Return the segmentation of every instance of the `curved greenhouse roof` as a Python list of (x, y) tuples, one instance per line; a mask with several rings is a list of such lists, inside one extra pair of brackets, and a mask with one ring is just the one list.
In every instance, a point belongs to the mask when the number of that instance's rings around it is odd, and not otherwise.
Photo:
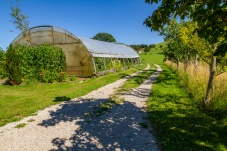
[[(38, 26), (30, 28), (28, 33), (30, 36), (30, 34), (42, 31), (54, 31), (68, 35), (83, 43), (88, 50), (92, 55), (94, 57), (106, 57), (125, 58), (134, 58), (139, 57), (138, 53), (133, 49), (130, 47), (124, 44), (118, 43), (113, 43), (100, 41), (86, 38), (77, 37), (75, 36), (71, 33), (66, 30), (63, 29), (58, 27), (46, 25), (42, 26)], [(22, 33), (14, 39), (12, 43), (14, 44), (15, 43), (19, 40), (23, 38), (23, 34)], [(47, 35), (43, 34), (39, 36), (48, 36), (50, 35)], [(64, 38), (62, 42), (66, 42), (66, 38), (65, 40)], [(45, 42), (46, 41), (42, 42), (45, 43)], [(54, 39), (53, 42), (54, 44)]]
[(93, 57), (105, 57), (122, 58), (134, 58), (139, 57), (138, 53), (136, 52), (130, 47), (126, 45), (122, 44), (113, 43), (100, 41), (91, 39), (83, 38), (79, 38), (86, 47), (90, 53), (91, 53)]
[(131, 59), (131, 64), (139, 64), (140, 62), (139, 56), (137, 52), (133, 49), (125, 44), (117, 43), (113, 43), (100, 41), (86, 38), (81, 38), (76, 36), (64, 29), (53, 26), (45, 25), (43, 26), (38, 26), (31, 28), (27, 30), (25, 36), (22, 33), (15, 38), (12, 42), (12, 44), (17, 44), (28, 43), (35, 46), (40, 45), (46, 43), (60, 46), (66, 54), (67, 72), (71, 74), (82, 76), (90, 76), (98, 71), (96, 65), (97, 67), (97, 62), (94, 58), (102, 58), (103, 62), (106, 65), (105, 70), (110, 69), (106, 67), (108, 66), (108, 58), (110, 58), (112, 63), (112, 68), (115, 64), (113, 59), (117, 59), (123, 61), (124, 65), (126, 65), (125, 59)]

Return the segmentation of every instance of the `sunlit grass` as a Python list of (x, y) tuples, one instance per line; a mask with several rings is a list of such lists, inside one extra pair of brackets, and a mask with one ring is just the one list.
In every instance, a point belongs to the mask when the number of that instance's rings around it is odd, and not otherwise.
[(198, 108), (183, 87), (180, 86), (179, 80), (175, 74), (170, 70), (164, 67), (164, 71), (160, 73), (160, 74), (152, 88), (152, 93), (148, 105), (149, 116), (154, 128), (157, 132), (156, 135), (163, 151), (174, 151), (179, 150), (190, 151), (190, 150), (197, 151), (203, 150), (212, 151), (227, 150), (227, 124), (223, 121), (218, 121), (207, 115)]
[(51, 105), (57, 104), (74, 98), (82, 96), (88, 93), (105, 85), (113, 82), (125, 76), (142, 69), (147, 65), (145, 64), (125, 71), (114, 73), (109, 74), (95, 78), (87, 79), (84, 81), (79, 81), (59, 83), (50, 84), (34, 83), (16, 86), (4, 85), (0, 85), (0, 127), (10, 122), (17, 121), (24, 117), (31, 115), (35, 113), (39, 110), (43, 109)]
[(143, 62), (146, 62), (150, 64), (151, 65), (157, 64), (161, 66), (165, 64), (163, 63), (164, 55), (162, 51), (163, 50), (158, 49), (156, 50), (154, 50), (150, 52), (140, 54), (140, 56)]

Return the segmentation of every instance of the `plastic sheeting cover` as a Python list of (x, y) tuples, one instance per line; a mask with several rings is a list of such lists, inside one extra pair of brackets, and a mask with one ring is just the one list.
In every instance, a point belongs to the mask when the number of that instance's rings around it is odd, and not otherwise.
[(92, 55), (94, 57), (104, 57), (121, 58), (138, 58), (139, 56), (137, 52), (135, 52), (135, 50), (130, 47), (127, 46), (123, 44), (119, 44), (107, 42), (100, 41), (91, 39), (78, 37), (82, 42), (88, 50)]
[[(72, 36), (73, 37), (78, 40), (79, 40), (78, 38), (71, 33), (64, 29), (58, 27), (47, 25), (43, 25), (41, 26), (37, 26), (33, 27), (28, 30), (29, 32), (29, 34), (42, 31), (54, 31), (68, 35)], [(22, 33), (16, 37), (12, 42), (13, 43), (14, 43), (23, 37), (23, 33)]]

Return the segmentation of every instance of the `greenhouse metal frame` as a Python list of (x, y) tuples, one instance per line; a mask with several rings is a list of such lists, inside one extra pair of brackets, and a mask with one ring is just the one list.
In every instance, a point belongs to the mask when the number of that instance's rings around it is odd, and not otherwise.
[(140, 58), (138, 54), (135, 50), (128, 46), (124, 44), (120, 43), (114, 43), (106, 42), (85, 38), (76, 37), (71, 33), (61, 28), (53, 26), (38, 26), (31, 28), (24, 34), (22, 33), (13, 40), (12, 44), (16, 45), (17, 44), (21, 44), (25, 43), (33, 46), (37, 46), (43, 44), (48, 44), (60, 46), (65, 53), (67, 66), (66, 71), (68, 74), (72, 74), (76, 76), (85, 77), (90, 77), (90, 76), (103, 74), (107, 72), (111, 72), (127, 68), (131, 66), (137, 65), (141, 64)]

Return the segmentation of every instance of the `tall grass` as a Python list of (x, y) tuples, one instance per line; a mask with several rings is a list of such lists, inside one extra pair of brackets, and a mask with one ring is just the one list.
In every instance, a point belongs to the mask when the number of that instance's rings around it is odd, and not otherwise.
[(160, 145), (162, 151), (227, 151), (227, 120), (217, 120), (214, 118), (209, 116), (203, 112), (195, 106), (194, 101), (182, 87), (178, 76), (172, 71), (167, 67), (163, 66), (163, 70), (158, 77), (154, 83), (151, 90), (152, 94), (149, 99), (147, 109), (149, 112), (149, 118), (152, 123), (152, 127), (154, 128), (157, 140)]
[[(156, 138), (160, 146), (161, 150), (166, 151), (227, 151), (227, 118), (221, 119), (214, 118), (208, 115), (202, 110), (196, 106), (201, 104), (205, 94), (209, 72), (207, 66), (200, 66), (195, 74), (191, 65), (185, 73), (182, 65), (178, 72), (176, 72), (176, 65), (167, 61), (168, 67), (162, 63), (163, 57), (162, 52), (154, 52), (141, 55), (141, 57), (145, 62), (154, 63), (161, 65), (163, 70), (153, 84), (150, 97), (147, 104), (147, 109), (149, 113), (148, 119), (151, 121), (153, 129), (155, 130)], [(227, 97), (225, 96), (227, 90), (223, 81), (219, 80), (222, 76), (225, 77), (224, 74), (215, 78), (214, 94), (212, 98), (216, 97), (216, 100), (221, 99), (223, 103)], [(218, 91), (217, 87), (224, 87)], [(215, 95), (215, 93), (219, 93), (219, 95)], [(224, 109), (226, 106), (223, 106), (223, 111)], [(224, 115), (223, 113), (218, 115)], [(169, 69), (170, 66), (172, 70)]]
[[(184, 64), (180, 64), (178, 69), (177, 71), (176, 68), (176, 64), (168, 61), (166, 63), (172, 70), (176, 70), (177, 72), (178, 76), (179, 76), (181, 85), (185, 87), (188, 92), (198, 106), (202, 106), (202, 102), (205, 96), (209, 75), (209, 67), (206, 65), (200, 64), (196, 71), (193, 65), (189, 65), (189, 66), (185, 72), (183, 65)], [(226, 83), (227, 77), (227, 73), (224, 73), (220, 75), (215, 77), (213, 89), (211, 99), (211, 103), (208, 109), (209, 114), (217, 116), (218, 118), (222, 118), (227, 115), (227, 81)]]

